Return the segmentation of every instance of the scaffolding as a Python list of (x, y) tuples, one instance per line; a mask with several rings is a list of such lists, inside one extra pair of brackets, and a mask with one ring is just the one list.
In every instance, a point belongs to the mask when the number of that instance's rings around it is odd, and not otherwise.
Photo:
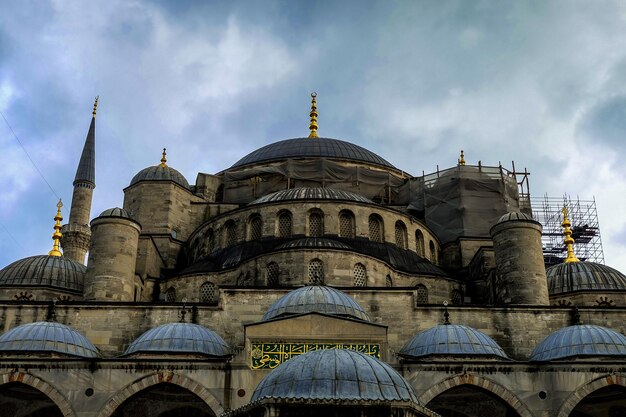
[(597, 212), (595, 199), (589, 200), (572, 199), (568, 194), (560, 198), (545, 196), (541, 198), (531, 198), (534, 219), (540, 222), (543, 226), (542, 243), (545, 265), (549, 266), (562, 263), (567, 254), (567, 249), (564, 243), (564, 239), (562, 223), (562, 209), (566, 206), (572, 226), (572, 237), (575, 241), (574, 248), (577, 257), (582, 261), (589, 261), (604, 264), (604, 257)]

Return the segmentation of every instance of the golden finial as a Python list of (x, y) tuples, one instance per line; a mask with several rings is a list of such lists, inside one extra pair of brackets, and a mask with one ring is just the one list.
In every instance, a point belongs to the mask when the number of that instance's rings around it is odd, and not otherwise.
[(568, 218), (568, 209), (564, 206), (562, 210), (563, 216), (563, 220), (562, 225), (564, 228), (564, 233), (565, 237), (564, 242), (567, 247), (567, 256), (565, 260), (566, 263), (573, 262), (580, 262), (578, 258), (575, 256), (573, 248), (574, 240), (571, 236), (572, 232), (570, 228), (571, 224), (570, 220)]
[(166, 148), (163, 148), (162, 157), (160, 161), (160, 165), (161, 167), (165, 167), (167, 166), (166, 161), (167, 163), (166, 154)]
[(61, 209), (63, 206), (61, 199), (60, 199), (57, 205), (58, 210), (54, 218), (56, 222), (53, 228), (55, 231), (52, 236), (53, 241), (54, 241), (52, 250), (47, 254), (50, 256), (63, 256), (59, 249), (60, 245), (60, 241), (62, 237), (61, 230), (62, 227), (61, 222), (63, 218), (61, 214)]
[(308, 137), (311, 138), (318, 138), (317, 130), (318, 128), (317, 120), (318, 112), (317, 114), (316, 98), (317, 94), (318, 93), (315, 92), (311, 93), (312, 100), (310, 116), (310, 124), (309, 128), (311, 132), (310, 133)]
[(464, 152), (465, 151), (461, 150), (460, 157), (458, 160), (458, 165), (464, 166), (466, 163), (465, 159), (464, 158)]
[(97, 108), (98, 104), (99, 96), (96, 96), (95, 99), (94, 103), (93, 108), (92, 114), (95, 119), (96, 116)]

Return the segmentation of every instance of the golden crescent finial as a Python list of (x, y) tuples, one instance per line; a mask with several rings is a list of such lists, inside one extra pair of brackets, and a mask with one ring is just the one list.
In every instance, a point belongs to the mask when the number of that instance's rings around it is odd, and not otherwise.
[(311, 138), (318, 138), (317, 129), (318, 129), (317, 118), (318, 114), (317, 112), (316, 99), (317, 95), (316, 91), (311, 93), (312, 101), (311, 103), (310, 122), (309, 128), (311, 132), (308, 137)]
[(167, 166), (166, 161), (167, 163), (166, 154), (166, 148), (163, 148), (162, 157), (160, 161), (160, 165), (161, 167), (165, 167)]
[(54, 218), (55, 224), (53, 227), (55, 231), (52, 236), (53, 241), (54, 241), (52, 250), (47, 254), (50, 256), (62, 256), (60, 249), (59, 251), (60, 245), (60, 241), (62, 237), (61, 230), (62, 227), (61, 222), (63, 218), (61, 214), (61, 208), (64, 207), (60, 198), (57, 204), (57, 212)]
[(460, 158), (458, 160), (458, 165), (460, 165), (464, 166), (466, 163), (465, 159), (464, 158), (464, 152), (462, 149), (460, 153)]
[(561, 211), (563, 215), (563, 220), (562, 225), (564, 229), (564, 233), (565, 237), (564, 242), (567, 247), (567, 256), (564, 262), (568, 263), (573, 262), (580, 262), (580, 260), (575, 256), (573, 248), (574, 240), (571, 236), (572, 232), (570, 228), (571, 227), (571, 223), (568, 217), (568, 209), (564, 206)]
[(93, 108), (92, 114), (95, 119), (96, 116), (97, 109), (99, 98), (99, 96), (96, 96), (95, 99), (94, 103)]

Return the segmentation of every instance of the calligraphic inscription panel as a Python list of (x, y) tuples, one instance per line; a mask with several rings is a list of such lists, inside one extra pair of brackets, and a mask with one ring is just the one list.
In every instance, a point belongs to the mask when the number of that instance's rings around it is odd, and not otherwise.
[(310, 351), (322, 349), (351, 349), (380, 359), (380, 344), (342, 343), (337, 344), (333, 343), (252, 343), (251, 348), (251, 365), (252, 369), (272, 369), (293, 357)]

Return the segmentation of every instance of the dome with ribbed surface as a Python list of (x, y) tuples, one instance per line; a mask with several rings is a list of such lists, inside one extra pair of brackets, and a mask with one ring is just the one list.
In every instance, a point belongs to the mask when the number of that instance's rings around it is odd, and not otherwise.
[(327, 158), (363, 162), (371, 164), (395, 169), (395, 167), (383, 158), (368, 150), (357, 145), (347, 142), (335, 139), (321, 137), (316, 139), (304, 138), (297, 138), (284, 140), (264, 146), (252, 152), (241, 159), (231, 166), (231, 169), (248, 165), (256, 164), (262, 162), (268, 162), (287, 159), (322, 158)]
[(526, 214), (519, 212), (510, 212), (500, 217), (496, 224), (505, 222), (510, 221), (530, 221), (535, 222), (535, 220), (530, 216)]
[(187, 189), (190, 189), (190, 185), (183, 175), (180, 172), (173, 168), (168, 166), (157, 165), (155, 166), (148, 167), (142, 170), (134, 176), (129, 185), (129, 187), (141, 181), (171, 181)]
[(125, 209), (117, 207), (113, 207), (103, 211), (98, 217), (116, 217), (130, 219), (132, 220), (132, 218), (128, 212)]
[(420, 404), (412, 388), (396, 370), (375, 358), (356, 351), (339, 349), (325, 349), (308, 352), (293, 358), (275, 368), (259, 384), (253, 394), (251, 401), (256, 401), (264, 398), (314, 400), (364, 400), (387, 401), (408, 401)]
[(315, 187), (301, 187), (297, 188), (282, 190), (272, 193), (257, 199), (250, 203), (249, 205), (296, 200), (337, 200), (350, 201), (364, 203), (374, 204), (372, 200), (358, 194), (351, 192), (329, 188)]
[(465, 356), (482, 356), (495, 357), (507, 359), (507, 355), (503, 350), (492, 338), (477, 330), (467, 326), (455, 324), (439, 325), (419, 333), (404, 346), (400, 352), (401, 356), (408, 358), (424, 357), (433, 355), (450, 356), (454, 355)]
[(530, 361), (548, 361), (583, 356), (623, 356), (626, 360), (626, 336), (608, 328), (600, 326), (579, 324), (559, 329), (548, 336), (536, 346), (531, 355)]
[(626, 291), (626, 276), (620, 272), (612, 268), (605, 265), (591, 262), (569, 262), (552, 266), (546, 269), (549, 293), (552, 295), (578, 291)]
[(200, 325), (189, 323), (168, 323), (149, 330), (144, 333), (134, 341), (130, 345), (125, 351), (125, 355), (137, 353), (149, 353), (172, 354), (182, 353), (207, 355), (217, 357), (228, 357), (231, 353), (228, 344), (218, 335), (214, 332)]
[(78, 332), (70, 327), (56, 322), (35, 322), (18, 326), (6, 332), (0, 336), (0, 352), (53, 352), (86, 358), (95, 358), (100, 357), (98, 350), (88, 339)]
[(271, 305), (263, 317), (264, 321), (284, 316), (302, 314), (314, 312), (345, 317), (354, 318), (365, 321), (369, 321), (368, 315), (356, 301), (344, 293), (331, 287), (315, 285), (299, 288), (290, 292)]
[(0, 271), (0, 287), (49, 287), (76, 292), (82, 292), (86, 267), (83, 265), (68, 258), (61, 256), (38, 255), (19, 260), (7, 266)]

